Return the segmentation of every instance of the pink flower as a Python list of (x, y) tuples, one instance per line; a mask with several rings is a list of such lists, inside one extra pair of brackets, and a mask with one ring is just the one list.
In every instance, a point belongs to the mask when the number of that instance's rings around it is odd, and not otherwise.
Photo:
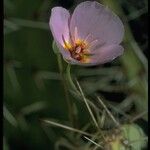
[(79, 4), (75, 9), (72, 15), (64, 8), (60, 7), (54, 7), (52, 10), (50, 19), (49, 24), (51, 30), (55, 41), (63, 57), (67, 61), (72, 64), (87, 65), (93, 65), (102, 64), (111, 61), (122, 54), (124, 49), (120, 44), (123, 38), (124, 32), (124, 27), (121, 21), (117, 15), (116, 15), (110, 10), (99, 3), (95, 1), (94, 2), (86, 1)]

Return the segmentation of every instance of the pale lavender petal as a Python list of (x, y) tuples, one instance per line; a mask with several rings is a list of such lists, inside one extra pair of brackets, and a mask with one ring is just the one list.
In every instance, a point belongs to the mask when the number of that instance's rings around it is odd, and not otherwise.
[(108, 44), (119, 44), (122, 40), (124, 32), (124, 28), (122, 23), (118, 16), (116, 15), (110, 10), (99, 3), (95, 1), (94, 2), (88, 1), (87, 1), (78, 5), (75, 9), (71, 18), (70, 27), (71, 33), (73, 37), (74, 35), (75, 28), (77, 28), (78, 32), (78, 36), (83, 39), (89, 35), (94, 39), (92, 40), (99, 39), (105, 43)]
[(97, 64), (101, 64), (109, 62), (113, 60), (117, 57), (123, 54), (124, 48), (122, 46), (113, 44), (111, 45), (107, 45), (99, 48), (98, 50), (94, 51), (93, 56), (91, 56), (91, 64), (95, 65)]
[(51, 12), (51, 16), (49, 21), (49, 25), (54, 38), (56, 42), (61, 44), (62, 45), (64, 44), (62, 38), (63, 35), (65, 37), (63, 38), (67, 41), (69, 41), (69, 30), (68, 23), (70, 16), (69, 12), (64, 8), (60, 7), (54, 7)]

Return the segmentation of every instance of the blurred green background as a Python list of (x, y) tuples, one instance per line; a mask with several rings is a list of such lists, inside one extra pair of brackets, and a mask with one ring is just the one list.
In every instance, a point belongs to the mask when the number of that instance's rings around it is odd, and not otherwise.
[[(4, 120), (4, 133), (3, 137), (4, 141), (4, 150), (29, 150), (33, 149), (38, 150), (47, 150), (54, 149), (54, 144), (61, 136), (65, 136), (63, 129), (53, 128), (42, 124), (38, 119), (45, 118), (54, 118), (63, 122), (68, 120), (67, 106), (64, 99), (64, 93), (60, 78), (56, 55), (54, 53), (52, 49), (52, 42), (53, 38), (48, 26), (51, 8), (59, 5), (71, 10), (82, 0), (4, 0), (4, 82), (4, 104), (3, 108)], [(121, 58), (100, 67), (86, 68), (75, 66), (73, 67), (72, 72), (78, 79), (85, 88), (86, 94), (90, 96), (94, 93), (97, 93), (106, 99), (112, 102), (121, 102), (126, 98), (130, 99), (133, 95), (133, 102), (135, 98), (137, 101), (129, 109), (124, 108), (124, 111), (131, 112), (130, 115), (136, 108), (137, 112), (142, 112), (147, 104), (141, 98), (146, 99), (147, 95), (147, 69), (146, 71), (148, 46), (147, 24), (148, 9), (147, 0), (105, 0), (101, 2), (107, 5), (119, 15), (124, 22), (126, 29), (126, 35), (123, 44), (125, 48), (125, 53)], [(85, 106), (79, 101), (75, 101), (79, 112), (79, 117), (80, 127), (90, 121)], [(140, 123), (146, 132), (147, 130), (147, 124), (146, 119), (140, 119)], [(143, 107), (139, 105), (145, 103)]]

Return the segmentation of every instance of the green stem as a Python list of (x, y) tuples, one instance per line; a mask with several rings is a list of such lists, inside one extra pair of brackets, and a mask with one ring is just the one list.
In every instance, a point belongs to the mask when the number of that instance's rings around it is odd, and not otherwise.
[[(67, 65), (66, 74), (66, 78), (68, 82), (69, 85), (67, 86), (69, 87), (73, 88), (71, 89), (74, 90), (78, 95), (79, 93), (79, 92), (76, 87), (72, 79), (71, 72), (71, 65), (69, 64)], [(75, 108), (77, 106), (73, 103), (72, 102), (72, 106), (75, 106), (75, 107), (71, 107), (74, 109), (72, 109), (73, 115), (74, 121), (73, 119), (74, 123), (74, 125), (77, 129), (78, 126), (77, 124), (78, 116), (77, 118), (76, 108)]]
[(70, 87), (71, 85), (72, 90), (73, 90), (78, 93), (79, 93), (79, 92), (72, 79), (71, 74), (71, 65), (69, 63), (66, 70), (67, 76), (67, 77)]
[[(71, 67), (69, 63), (66, 70), (67, 75), (66, 75), (68, 82), (69, 85), (67, 86), (70, 86), (71, 90), (72, 90), (77, 94), (79, 99), (80, 99), (84, 102), (83, 98), (81, 94), (81, 93), (77, 87), (74, 83), (72, 79), (71, 72)], [(99, 108), (93, 103), (88, 99), (86, 98), (87, 101), (90, 106), (95, 110), (99, 112)], [(77, 118), (76, 114), (74, 118)]]
[(61, 77), (62, 81), (61, 79), (64, 88), (65, 96), (66, 101), (68, 109), (68, 116), (70, 121), (73, 127), (74, 124), (73, 113), (73, 106), (69, 98), (69, 94), (67, 89), (66, 80), (65, 76), (63, 72), (63, 68), (62, 59), (60, 54), (57, 54), (57, 58), (59, 70), (61, 75)]

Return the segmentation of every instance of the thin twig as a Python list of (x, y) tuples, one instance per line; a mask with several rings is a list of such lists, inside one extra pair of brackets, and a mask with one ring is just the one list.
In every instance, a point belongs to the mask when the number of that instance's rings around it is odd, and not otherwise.
[(80, 86), (78, 81), (76, 80), (79, 90), (84, 101), (86, 105), (92, 119), (96, 127), (99, 129), (98, 123), (97, 122), (95, 118), (89, 105), (86, 98), (85, 97), (85, 96)]
[(89, 138), (85, 136), (83, 137), (86, 139), (97, 146), (103, 148), (101, 145), (95, 142)]
[(132, 123), (135, 122), (137, 120), (142, 117), (149, 112), (147, 110), (137, 115), (129, 121)]
[(58, 123), (48, 120), (41, 120), (44, 121), (46, 123), (59, 127), (65, 129), (75, 132), (89, 136), (93, 136), (89, 133), (85, 132), (78, 129), (73, 128), (62, 124)]
[(107, 108), (105, 104), (103, 102), (99, 97), (97, 97), (99, 101), (106, 111), (111, 118), (117, 126), (121, 125), (119, 123), (114, 117), (111, 113)]

